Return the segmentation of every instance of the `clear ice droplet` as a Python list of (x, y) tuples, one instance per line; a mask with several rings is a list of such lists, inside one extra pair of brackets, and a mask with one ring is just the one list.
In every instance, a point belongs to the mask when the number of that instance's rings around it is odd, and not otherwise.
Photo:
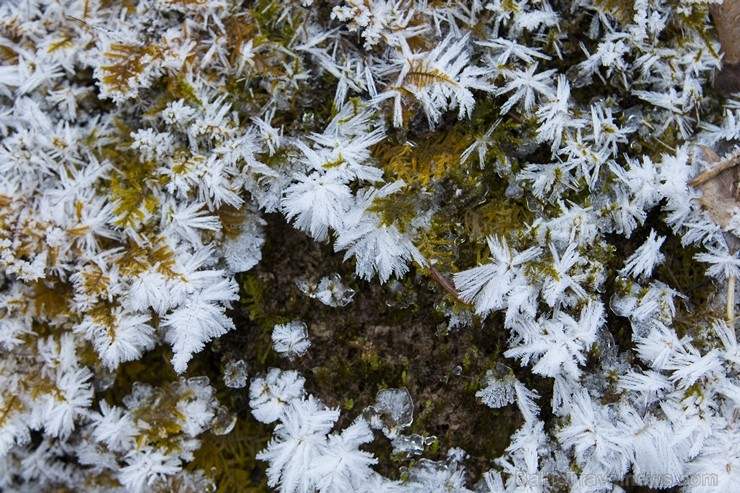
[(413, 417), (414, 405), (409, 392), (405, 387), (393, 389), (385, 389), (378, 392), (376, 399), (376, 403), (368, 409), (368, 415), (371, 426), (376, 429), (381, 429), (384, 434), (390, 439), (394, 439), (402, 429), (411, 425), (413, 421)]
[(220, 406), (217, 411), (210, 431), (216, 435), (225, 435), (231, 432), (235, 427), (237, 420), (237, 416), (231, 412), (224, 406)]
[(419, 455), (424, 451), (425, 439), (420, 435), (415, 434), (411, 435), (398, 435), (392, 442), (394, 454), (403, 453), (410, 455)]
[(227, 363), (224, 370), (223, 380), (226, 386), (232, 388), (242, 388), (246, 386), (247, 382), (247, 363), (243, 360), (232, 360)]

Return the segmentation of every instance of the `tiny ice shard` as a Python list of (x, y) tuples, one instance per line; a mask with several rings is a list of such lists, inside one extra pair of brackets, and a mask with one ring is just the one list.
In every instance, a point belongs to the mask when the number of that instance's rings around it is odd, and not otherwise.
[(394, 454), (403, 453), (410, 455), (418, 455), (423, 452), (425, 443), (425, 438), (417, 434), (411, 435), (398, 435), (392, 442)]
[(237, 415), (231, 412), (224, 406), (220, 406), (217, 411), (212, 425), (210, 431), (216, 435), (225, 435), (231, 432), (235, 426), (237, 421)]
[(227, 363), (224, 370), (223, 380), (226, 386), (232, 388), (242, 388), (246, 386), (247, 380), (247, 365), (245, 361), (240, 359), (241, 360), (232, 360)]
[(223, 253), (229, 270), (233, 273), (245, 272), (255, 266), (262, 259), (262, 248), (265, 242), (264, 227), (265, 221), (256, 215), (250, 215), (240, 227), (241, 229), (238, 235), (234, 238), (230, 238), (225, 241), (223, 247)]
[(340, 276), (336, 273), (333, 273), (328, 276), (322, 278), (317, 287), (316, 298), (326, 305), (334, 307), (340, 307), (345, 306), (352, 301), (355, 293), (354, 290), (348, 287), (343, 284)]
[(195, 376), (197, 377), (192, 377), (187, 379), (187, 383), (195, 387), (205, 387), (209, 385), (210, 383), (210, 379), (206, 376)]
[(316, 284), (311, 282), (304, 278), (297, 278), (295, 282), (300, 291), (305, 295), (309, 296), (311, 298), (316, 298), (316, 291), (317, 287)]
[(454, 332), (459, 329), (472, 326), (474, 321), (474, 314), (472, 310), (450, 305), (448, 303), (437, 305), (437, 308), (441, 310), (448, 319), (447, 330), (448, 334)]
[(402, 429), (411, 425), (413, 421), (413, 415), (414, 407), (410, 392), (404, 387), (396, 389), (385, 389), (378, 392), (374, 406), (368, 407), (365, 411), (365, 415), (372, 428), (381, 430), (389, 439), (394, 439)]
[(476, 397), (479, 397), (484, 404), (492, 408), (501, 408), (514, 402), (516, 398), (515, 385), (517, 381), (513, 373), (509, 368), (502, 364), (497, 364), (496, 370), (487, 370), (485, 377), (485, 381), (487, 386), (476, 393)]
[(300, 290), (306, 295), (314, 299), (317, 299), (327, 306), (336, 307), (340, 307), (345, 306), (351, 302), (355, 294), (354, 290), (344, 285), (339, 274), (333, 273), (328, 276), (323, 277), (318, 284), (312, 283), (305, 279), (297, 279), (296, 283)]
[(307, 327), (305, 323), (300, 321), (294, 321), (289, 323), (275, 325), (272, 335), (273, 345), (275, 351), (286, 356), (291, 360), (298, 356), (303, 356), (311, 344), (307, 336)]
[[(439, 461), (434, 461), (424, 458), (420, 459), (413, 463), (412, 467), (408, 469), (408, 477), (411, 484), (424, 484), (426, 491), (436, 491), (455, 492), (472, 491), (464, 486), (465, 478), (464, 468), (460, 464), (467, 456), (464, 450), (458, 448), (454, 448), (449, 450), (445, 460)], [(489, 488), (484, 487), (484, 491), (489, 491)]]

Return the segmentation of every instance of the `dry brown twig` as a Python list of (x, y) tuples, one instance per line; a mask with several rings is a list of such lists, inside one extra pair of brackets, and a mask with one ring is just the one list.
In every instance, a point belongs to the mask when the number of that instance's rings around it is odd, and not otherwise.
[(472, 303), (463, 300), (453, 284), (449, 281), (429, 262), (429, 269), (431, 276), (444, 290), (461, 304), (470, 306)]

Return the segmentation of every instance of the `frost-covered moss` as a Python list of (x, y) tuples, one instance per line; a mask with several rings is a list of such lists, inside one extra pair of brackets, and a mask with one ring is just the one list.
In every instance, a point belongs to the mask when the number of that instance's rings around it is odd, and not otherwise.
[[(512, 491), (733, 490), (740, 465), (735, 417), (739, 400), (734, 288), (738, 270), (735, 182), (738, 102), (713, 87), (723, 52), (713, 26), (734, 2), (544, 0), (432, 2), (393, 0), (210, 2), (140, 0), (121, 2), (66, 1), (3, 2), (0, 16), (0, 386), (0, 489), (99, 491)], [(712, 165), (725, 172), (693, 178)]]

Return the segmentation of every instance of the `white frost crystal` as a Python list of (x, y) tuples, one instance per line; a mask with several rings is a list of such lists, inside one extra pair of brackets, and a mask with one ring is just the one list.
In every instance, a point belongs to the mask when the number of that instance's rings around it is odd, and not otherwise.
[[(258, 459), (266, 461), (268, 485), (281, 493), (471, 492), (459, 443), (440, 444), (452, 452), (446, 461), (428, 461), (421, 433), (404, 435), (414, 417), (410, 391), (383, 389), (362, 417), (350, 404), (344, 417), (307, 392), (300, 372), (270, 368), (279, 355), (287, 367), (326, 369), (338, 343), (337, 356), (362, 355), (378, 334), (359, 334), (366, 317), (409, 309), (417, 316), (434, 306), (450, 318), (445, 345), (476, 360), (448, 372), (458, 362), (426, 360), (418, 344), (436, 345), (445, 324), (410, 331), (414, 346), (393, 349), (410, 360), (409, 385), (421, 400), (456, 385), (475, 385), (481, 412), (496, 420), (515, 404), (524, 422), (494, 456), (476, 458), (491, 465), (474, 490), (600, 493), (633, 484), (691, 492), (737, 491), (740, 480), (740, 356), (731, 290), (740, 274), (738, 199), (733, 192), (740, 146), (740, 102), (724, 85), (737, 69), (736, 0), (551, 1), (262, 0), (256, 2), (139, 0), (123, 2), (64, 0), (0, 0), (0, 491), (202, 491), (233, 471), (211, 470), (208, 456), (218, 435), (252, 427), (238, 427), (250, 367), (249, 403), (254, 419), (276, 428)], [(374, 472), (377, 450), (375, 429), (389, 437), (395, 451), (418, 456), (399, 483)], [(284, 282), (325, 265), (359, 279), (331, 275), (299, 283), (301, 291), (333, 309), (305, 315)], [(325, 394), (376, 387), (348, 360), (338, 387), (321, 386), (326, 403), (365, 401), (369, 396)], [(314, 358), (297, 360), (311, 345), (302, 316), (324, 327), (327, 311), (351, 325), (351, 335), (325, 332)], [(179, 379), (162, 362), (178, 374), (216, 371), (223, 356), (224, 372), (213, 386), (206, 377)], [(464, 414), (475, 399), (438, 398), (452, 412)], [(393, 341), (403, 341), (410, 327), (391, 326)], [(419, 386), (421, 372), (434, 375), (434, 389)], [(495, 366), (516, 359), (516, 373)], [(252, 437), (228, 436), (235, 446)]]
[(226, 365), (224, 371), (223, 380), (227, 387), (234, 388), (242, 388), (246, 386), (247, 382), (247, 371), (248, 369), (246, 361), (239, 359), (241, 360), (230, 360)]
[(265, 221), (260, 218), (256, 215), (250, 215), (240, 226), (240, 233), (236, 237), (225, 240), (223, 247), (224, 258), (230, 271), (234, 273), (238, 273), (247, 271), (259, 263), (262, 258), (262, 248), (265, 242), (264, 227)]
[(476, 393), (476, 397), (479, 397), (484, 404), (492, 408), (498, 408), (503, 407), (514, 402), (516, 397), (514, 387), (516, 380), (513, 374), (508, 374), (498, 377), (490, 370), (486, 372), (485, 381), (487, 386)]
[(294, 321), (289, 323), (275, 325), (272, 335), (273, 345), (275, 351), (287, 357), (291, 360), (298, 356), (302, 356), (307, 350), (310, 347), (311, 343), (308, 339), (307, 325), (300, 321)]
[(257, 420), (264, 423), (271, 423), (279, 419), (286, 407), (292, 400), (300, 398), (305, 394), (304, 387), (305, 379), (295, 371), (282, 371), (276, 368), (271, 368), (266, 376), (256, 378), (252, 381), (249, 391), (251, 412)]

